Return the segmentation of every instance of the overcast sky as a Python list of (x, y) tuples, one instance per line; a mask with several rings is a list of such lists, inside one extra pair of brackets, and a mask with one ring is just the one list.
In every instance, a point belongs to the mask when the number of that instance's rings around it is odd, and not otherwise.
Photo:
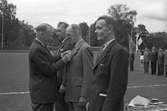
[(86, 22), (89, 24), (93, 23), (98, 17), (107, 13), (107, 7), (108, 9), (111, 5), (118, 4), (126, 4), (129, 8), (137, 11), (138, 12), (136, 24), (144, 24), (150, 33), (151, 32), (166, 31), (167, 33), (167, 0), (6, 0), (10, 3), (14, 3), (17, 7), (17, 16), (20, 20), (24, 20), (30, 24), (34, 26), (36, 26), (41, 23), (48, 23), (56, 27), (58, 22), (60, 21), (64, 21), (70, 23), (68, 24), (75, 23)]

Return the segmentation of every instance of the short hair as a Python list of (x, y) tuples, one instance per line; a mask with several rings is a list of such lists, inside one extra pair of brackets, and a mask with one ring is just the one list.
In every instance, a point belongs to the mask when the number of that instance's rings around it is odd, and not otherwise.
[(76, 24), (71, 24), (71, 27), (74, 33), (76, 33), (82, 36), (82, 32), (80, 26)]
[(47, 31), (48, 28), (50, 28), (54, 29), (52, 26), (46, 23), (43, 23), (39, 25), (34, 29), (38, 32), (40, 31), (43, 32)]
[(64, 25), (62, 26), (66, 29), (69, 25), (65, 22), (59, 22), (57, 26), (58, 28), (60, 25)]
[(113, 31), (115, 31), (115, 20), (111, 17), (106, 15), (102, 15), (104, 16), (101, 16), (96, 20), (95, 25), (96, 23), (96, 22), (100, 20), (104, 20), (106, 23), (107, 27), (111, 28), (110, 27), (112, 24), (113, 28)]

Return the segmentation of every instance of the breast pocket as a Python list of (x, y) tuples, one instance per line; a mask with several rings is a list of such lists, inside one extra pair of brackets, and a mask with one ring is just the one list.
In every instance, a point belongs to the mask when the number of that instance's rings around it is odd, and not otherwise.
[(81, 86), (82, 84), (82, 79), (78, 77), (74, 78), (72, 78), (72, 82), (74, 86)]
[(103, 63), (99, 64), (96, 70), (96, 73), (104, 73), (105, 71), (105, 67), (106, 69), (105, 64), (101, 64)]

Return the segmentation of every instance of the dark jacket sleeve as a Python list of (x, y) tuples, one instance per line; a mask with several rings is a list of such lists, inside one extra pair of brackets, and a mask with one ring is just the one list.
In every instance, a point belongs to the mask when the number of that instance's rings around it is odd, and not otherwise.
[(48, 54), (39, 49), (38, 49), (36, 50), (32, 53), (31, 59), (32, 57), (32, 60), (35, 64), (38, 69), (39, 71), (40, 69), (40, 73), (45, 75), (46, 76), (56, 76), (56, 74), (57, 70), (61, 69), (65, 64), (62, 59), (60, 59), (56, 61), (54, 61), (54, 57), (53, 59), (51, 55), (46, 55)]
[(122, 50), (117, 51), (114, 55), (110, 64), (110, 79), (108, 88), (107, 92), (107, 96), (104, 102), (103, 108), (102, 111), (112, 111), (116, 110), (114, 111), (121, 109), (120, 107), (123, 107), (121, 106), (123, 99), (127, 86), (128, 76), (128, 54), (125, 50), (121, 49)]

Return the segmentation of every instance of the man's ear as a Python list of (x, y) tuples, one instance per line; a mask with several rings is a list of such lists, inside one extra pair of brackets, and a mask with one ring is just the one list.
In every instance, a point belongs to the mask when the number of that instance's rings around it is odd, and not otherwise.
[(113, 32), (113, 25), (108, 25), (108, 29)]
[(43, 35), (43, 32), (41, 31), (37, 32), (40, 34), (38, 35)]

